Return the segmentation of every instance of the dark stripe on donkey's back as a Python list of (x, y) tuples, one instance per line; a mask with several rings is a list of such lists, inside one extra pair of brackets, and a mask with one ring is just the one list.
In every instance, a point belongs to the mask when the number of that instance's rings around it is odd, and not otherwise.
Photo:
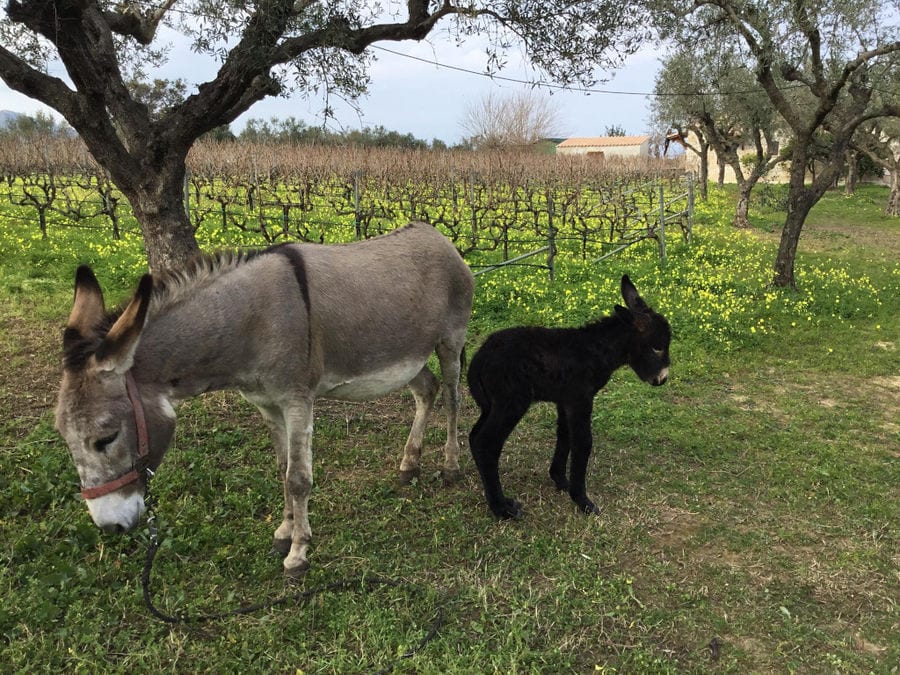
[(304, 257), (300, 250), (291, 244), (283, 243), (266, 249), (263, 253), (275, 253), (284, 256), (288, 261), (292, 268), (307, 310), (307, 317), (311, 313), (311, 307), (309, 289)]

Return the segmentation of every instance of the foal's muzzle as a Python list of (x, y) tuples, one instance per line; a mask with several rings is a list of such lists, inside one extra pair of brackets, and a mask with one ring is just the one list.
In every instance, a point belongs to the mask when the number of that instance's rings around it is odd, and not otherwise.
[(666, 383), (668, 376), (668, 368), (665, 368), (659, 372), (649, 383), (653, 386), (660, 386)]

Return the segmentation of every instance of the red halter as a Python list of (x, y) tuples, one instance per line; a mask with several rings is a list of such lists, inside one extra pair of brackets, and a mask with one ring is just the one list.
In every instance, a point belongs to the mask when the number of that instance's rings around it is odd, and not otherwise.
[(126, 383), (126, 390), (133, 410), (138, 440), (137, 459), (131, 471), (120, 477), (97, 486), (88, 488), (82, 487), (81, 494), (86, 499), (94, 499), (108, 494), (117, 490), (126, 485), (138, 481), (149, 454), (149, 435), (139, 390), (130, 369), (125, 375)]

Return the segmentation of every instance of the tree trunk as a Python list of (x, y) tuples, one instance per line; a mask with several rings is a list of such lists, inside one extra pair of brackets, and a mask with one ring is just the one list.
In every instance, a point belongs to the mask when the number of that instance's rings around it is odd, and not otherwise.
[(147, 170), (142, 180), (113, 175), (115, 181), (130, 202), (136, 219), (140, 223), (150, 271), (154, 273), (182, 266), (197, 254), (199, 248), (185, 208), (183, 183), (185, 172), (184, 162), (170, 158), (161, 168)]
[(699, 156), (700, 160), (699, 173), (700, 196), (703, 201), (707, 201), (708, 197), (708, 186), (709, 164), (709, 143), (701, 139)]
[(719, 188), (722, 188), (724, 185), (725, 169), (725, 164), (722, 157), (717, 154), (718, 170), (718, 176), (717, 183)]
[(773, 285), (780, 287), (795, 287), (794, 264), (801, 231), (810, 210), (816, 201), (811, 191), (805, 188), (806, 160), (805, 152), (802, 148), (801, 139), (798, 138), (795, 152), (791, 161), (787, 214), (774, 267)]
[(738, 199), (735, 214), (732, 223), (735, 228), (750, 228), (750, 223), (748, 215), (749, 211), (750, 195), (755, 182), (745, 180), (739, 182)]
[(890, 172), (890, 191), (887, 203), (883, 211), (885, 215), (896, 217), (900, 217), (900, 163), (895, 163)]
[(855, 192), (858, 181), (858, 153), (854, 151), (848, 152), (848, 163), (845, 187), (845, 196), (852, 196)]

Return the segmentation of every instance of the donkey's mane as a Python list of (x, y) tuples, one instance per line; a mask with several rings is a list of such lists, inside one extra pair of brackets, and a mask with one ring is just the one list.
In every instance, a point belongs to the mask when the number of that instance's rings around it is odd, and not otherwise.
[(201, 253), (195, 256), (181, 269), (169, 270), (154, 276), (153, 292), (148, 314), (150, 318), (190, 297), (195, 292), (209, 285), (250, 260), (273, 249), (225, 250), (209, 253)]

